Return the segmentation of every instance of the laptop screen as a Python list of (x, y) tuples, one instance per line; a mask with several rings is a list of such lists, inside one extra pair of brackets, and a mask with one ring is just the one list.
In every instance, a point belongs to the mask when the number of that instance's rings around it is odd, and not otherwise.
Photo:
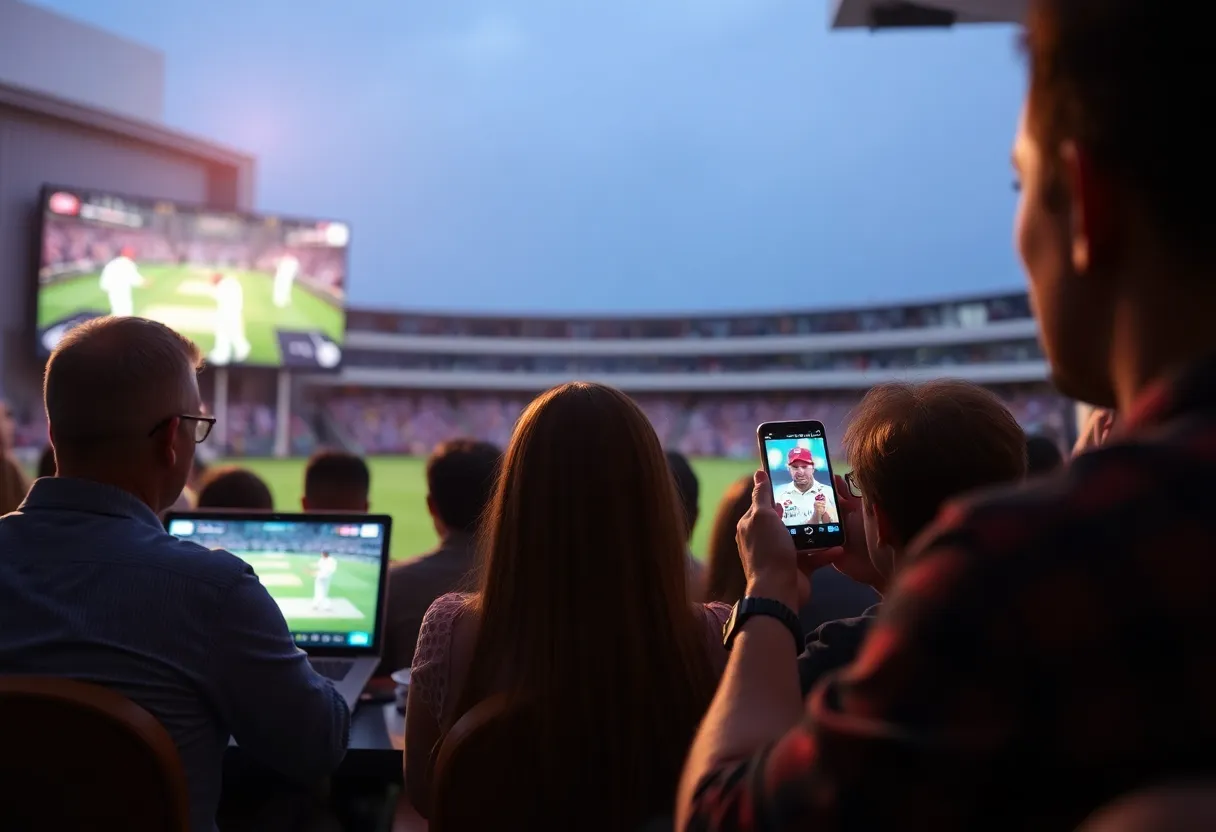
[(248, 562), (279, 607), (297, 644), (306, 651), (378, 647), (390, 521), (386, 516), (265, 515), (244, 517), (238, 514), (173, 513), (166, 520), (167, 529), (173, 536), (213, 549), (224, 549)]

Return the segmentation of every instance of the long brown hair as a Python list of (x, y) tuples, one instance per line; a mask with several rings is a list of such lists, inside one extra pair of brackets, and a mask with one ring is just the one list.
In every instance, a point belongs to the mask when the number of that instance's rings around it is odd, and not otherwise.
[(17, 509), (24, 500), (29, 490), (29, 483), (19, 463), (9, 455), (0, 451), (0, 515), (4, 515)]
[(570, 383), (541, 394), (522, 414), (504, 458), (502, 472), (482, 526), (482, 568), (479, 593), (468, 602), (480, 619), (471, 663), (453, 720), (496, 691), (541, 710), (547, 735), (534, 738), (541, 779), (564, 784), (568, 793), (595, 797), (596, 828), (623, 828), (670, 808), (684, 756), (717, 684), (708, 655), (704, 623), (690, 601), (686, 576), (684, 511), (659, 440), (640, 408), (622, 392), (600, 384)]
[(752, 503), (753, 480), (750, 475), (733, 483), (722, 496), (714, 518), (709, 541), (706, 583), (706, 600), (734, 604), (743, 597), (746, 589), (746, 580), (741, 561), (736, 537), (737, 525)]

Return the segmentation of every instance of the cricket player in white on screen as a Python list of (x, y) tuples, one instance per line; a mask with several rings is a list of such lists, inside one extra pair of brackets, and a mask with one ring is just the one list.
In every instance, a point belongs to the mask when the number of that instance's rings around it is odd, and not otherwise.
[(332, 604), (329, 598), (330, 587), (333, 575), (337, 568), (337, 561), (327, 552), (323, 552), (314, 569), (314, 591), (313, 610), (332, 610)]
[(245, 335), (245, 323), (243, 315), (243, 289), (239, 280), (231, 275), (216, 273), (212, 278), (217, 306), (215, 322), (215, 345), (208, 358), (213, 365), (222, 366), (234, 362), (243, 362), (249, 355), (252, 348)]
[(814, 479), (816, 464), (810, 448), (801, 444), (789, 450), (786, 463), (792, 482), (775, 491), (774, 500), (787, 526), (806, 524), (815, 525), (838, 522), (839, 517), (832, 489)]
[(278, 262), (274, 278), (273, 301), (276, 307), (284, 308), (290, 305), (293, 285), (299, 271), (300, 264), (297, 258), (290, 254), (286, 254)]
[(130, 247), (124, 247), (118, 256), (109, 261), (103, 268), (100, 277), (100, 287), (108, 296), (111, 316), (130, 316), (134, 315), (132, 289), (146, 285), (146, 281), (140, 273), (133, 259), (134, 253)]

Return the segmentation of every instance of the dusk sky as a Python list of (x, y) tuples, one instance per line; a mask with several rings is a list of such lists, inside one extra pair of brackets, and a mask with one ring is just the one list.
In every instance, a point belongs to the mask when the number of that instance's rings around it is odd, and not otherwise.
[(259, 159), (257, 210), (349, 220), (353, 227), (350, 302), (398, 308), (474, 311), (602, 312), (776, 309), (881, 302), (1022, 286), (1010, 240), (1014, 201), (1008, 157), (1024, 81), (1013, 29), (1004, 26), (912, 33), (829, 32), (826, 0), (443, 0), (436, 2), (281, 0), (42, 0), (41, 5), (162, 50), (167, 62), (166, 119), (168, 125), (254, 153)]

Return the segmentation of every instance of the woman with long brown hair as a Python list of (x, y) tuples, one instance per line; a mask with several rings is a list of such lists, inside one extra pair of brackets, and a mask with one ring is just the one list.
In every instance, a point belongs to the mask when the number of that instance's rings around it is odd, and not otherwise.
[(559, 827), (586, 829), (628, 829), (653, 815), (669, 811), (685, 753), (726, 661), (720, 631), (730, 609), (692, 603), (686, 579), (684, 511), (659, 440), (642, 411), (623, 393), (599, 384), (571, 383), (546, 392), (524, 410), (505, 454), (501, 476), (482, 524), (481, 574), (476, 594), (441, 596), (426, 613), (414, 660), (406, 723), (406, 784), (411, 801), (424, 816), (429, 811), (433, 756), (448, 729), (465, 713), (491, 696), (504, 696), (544, 714), (544, 724), (530, 751), (539, 758), (540, 779), (571, 784), (587, 801), (584, 818), (553, 817)]
[(15, 436), (15, 420), (7, 403), (0, 398), (0, 516), (17, 509), (24, 500), (29, 488), (29, 482), (22, 468), (12, 454)]

